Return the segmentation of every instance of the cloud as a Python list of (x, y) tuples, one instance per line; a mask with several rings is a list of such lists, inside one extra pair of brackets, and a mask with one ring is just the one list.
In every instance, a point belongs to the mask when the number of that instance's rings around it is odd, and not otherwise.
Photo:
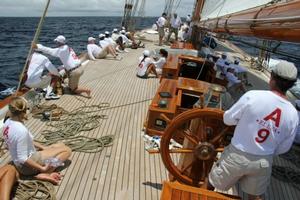
[[(122, 16), (124, 4), (124, 0), (58, 0), (51, 0), (47, 15), (50, 16), (113, 16)], [(46, 4), (47, 0), (0, 0), (0, 16), (40, 16), (42, 13)], [(146, 16), (159, 16), (163, 10), (165, 5), (165, 1), (159, 0), (146, 0), (145, 13)], [(193, 8), (194, 0), (181, 0), (181, 3), (176, 12), (180, 14), (178, 15), (184, 16), (191, 13)]]

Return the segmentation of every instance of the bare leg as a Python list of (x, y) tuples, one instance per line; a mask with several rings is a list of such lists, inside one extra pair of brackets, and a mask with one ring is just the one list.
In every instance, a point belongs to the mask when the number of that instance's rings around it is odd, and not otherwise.
[(62, 176), (58, 173), (57, 172), (54, 172), (50, 173), (41, 173), (35, 176), (36, 179), (44, 181), (47, 181), (55, 185), (57, 185), (61, 179)]
[(117, 56), (115, 51), (111, 45), (108, 45), (107, 48), (108, 53), (110, 54), (115, 58)]
[(156, 71), (155, 66), (154, 64), (150, 64), (148, 67), (146, 74), (147, 72), (147, 74), (151, 73), (155, 74), (158, 79), (158, 75)]
[(43, 160), (53, 157), (55, 157), (63, 161), (67, 160), (71, 155), (72, 151), (69, 147), (62, 143), (58, 143), (51, 145), (44, 149), (45, 150), (39, 151), (41, 154)]
[(83, 93), (86, 93), (88, 98), (92, 97), (91, 96), (91, 90), (90, 89), (82, 88), (77, 87), (75, 90), (73, 90), (74, 93), (79, 95)]
[(3, 200), (9, 200), (10, 198), (11, 191), (14, 184), (16, 183), (17, 179), (18, 173), (15, 168), (11, 165), (5, 165), (5, 166), (0, 168), (0, 199)]

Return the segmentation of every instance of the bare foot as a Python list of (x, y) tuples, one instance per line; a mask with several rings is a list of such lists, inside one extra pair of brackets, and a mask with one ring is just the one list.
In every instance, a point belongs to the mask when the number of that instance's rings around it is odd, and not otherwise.
[(36, 179), (44, 181), (47, 181), (55, 185), (58, 185), (59, 181), (60, 181), (62, 176), (58, 173), (56, 172), (54, 172), (50, 174), (45, 173), (41, 173), (35, 176)]
[(87, 90), (86, 93), (88, 98), (91, 98), (91, 90)]

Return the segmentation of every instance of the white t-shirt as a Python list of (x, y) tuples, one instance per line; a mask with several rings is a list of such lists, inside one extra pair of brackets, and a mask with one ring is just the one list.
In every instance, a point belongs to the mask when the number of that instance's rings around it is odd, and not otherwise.
[(165, 18), (161, 16), (162, 17), (159, 17), (156, 23), (157, 23), (158, 27), (160, 27), (160, 28), (165, 26), (166, 20)]
[(236, 73), (242, 73), (247, 72), (247, 69), (245, 67), (235, 64), (230, 64), (229, 67), (234, 68)]
[(174, 16), (171, 20), (171, 27), (175, 28), (179, 28), (181, 24), (182, 24), (181, 19), (178, 15), (177, 18), (174, 18)]
[(32, 57), (31, 58), (27, 73), (27, 79), (25, 83), (25, 85), (29, 86), (34, 85), (41, 81), (41, 78), (43, 74), (43, 71), (46, 70), (50, 72), (50, 73), (54, 75), (59, 76), (58, 70), (55, 67), (50, 61), (47, 57), (39, 53), (33, 53)]
[(36, 150), (33, 143), (33, 137), (32, 135), (26, 127), (20, 122), (14, 121), (10, 119), (9, 119), (5, 122), (3, 130), (3, 137), (5, 142), (7, 146), (13, 161), (18, 166), (24, 163), (32, 154), (36, 152)]
[(132, 43), (132, 41), (126, 36), (122, 34), (120, 36), (122, 37), (123, 43), (123, 44), (127, 44), (128, 45)]
[[(297, 128), (297, 132), (295, 138), (295, 142), (299, 144), (300, 144), (300, 123), (299, 123)], [(298, 116), (300, 121), (300, 111), (298, 111)]]
[(141, 56), (139, 59), (139, 63), (137, 69), (137, 75), (139, 76), (143, 76), (145, 75), (148, 68), (148, 67), (152, 62), (151, 58), (147, 57), (143, 60), (144, 56)]
[(110, 46), (110, 43), (104, 39), (105, 40), (100, 40), (99, 42), (99, 46), (102, 48), (104, 48), (108, 46), (109, 44)]
[(224, 113), (224, 123), (228, 125), (236, 125), (233, 137), (231, 141), (231, 144), (241, 151), (256, 155), (262, 155), (283, 154), (289, 150), (294, 140), (298, 123), (298, 115), (296, 110), (290, 102), (271, 91), (265, 91), (253, 90), (246, 93), (228, 110)]
[(105, 41), (106, 41), (110, 44), (114, 46), (116, 45), (115, 41), (110, 37), (106, 38), (105, 37)]
[(94, 58), (101, 53), (102, 49), (102, 48), (95, 44), (89, 44), (88, 43), (87, 48), (89, 59), (93, 60), (97, 60)]
[(111, 38), (115, 41), (119, 38), (120, 34), (116, 33), (112, 33)]
[(237, 78), (239, 77), (236, 77), (233, 73), (229, 72), (226, 73), (226, 78), (228, 81), (228, 83), (227, 87), (229, 88), (234, 85), (241, 82), (242, 81)]
[(225, 62), (229, 62), (227, 59), (219, 58), (216, 63), (217, 69), (223, 73), (224, 74), (228, 73), (227, 72), (228, 65), (227, 67), (225, 63)]
[(162, 69), (164, 65), (166, 62), (166, 58), (164, 57), (160, 57), (159, 60), (158, 60), (152, 63), (155, 65), (156, 70), (158, 74), (162, 74)]
[(73, 49), (68, 46), (69, 45), (64, 45), (57, 48), (52, 48), (46, 47), (40, 44), (37, 44), (38, 50), (42, 51), (42, 52), (50, 55), (54, 57), (58, 57), (60, 59), (64, 66), (67, 71), (72, 69), (80, 65), (81, 63), (79, 59)]

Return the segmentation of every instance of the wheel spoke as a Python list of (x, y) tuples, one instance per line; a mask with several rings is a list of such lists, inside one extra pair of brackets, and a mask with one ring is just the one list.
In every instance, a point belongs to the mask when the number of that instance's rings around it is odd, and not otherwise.
[(192, 149), (184, 148), (181, 148), (177, 149), (170, 149), (169, 152), (172, 153), (192, 153), (195, 151)]
[(193, 166), (194, 162), (193, 160), (189, 165), (187, 165), (182, 169), (180, 171), (181, 175), (182, 174)]
[(198, 138), (197, 138), (193, 135), (192, 135), (190, 130), (188, 129), (180, 132), (186, 139), (187, 139), (192, 143), (195, 145), (197, 145), (199, 141), (198, 142)]
[(223, 129), (223, 131), (211, 140), (209, 141), (210, 143), (214, 144), (220, 140), (228, 130), (229, 128), (230, 127), (225, 127), (227, 128)]

